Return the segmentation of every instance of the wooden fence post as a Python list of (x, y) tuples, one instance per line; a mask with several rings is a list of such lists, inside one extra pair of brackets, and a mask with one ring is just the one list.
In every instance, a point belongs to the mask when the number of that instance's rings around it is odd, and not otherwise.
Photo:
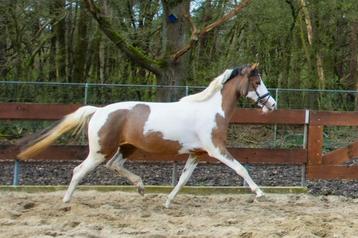
[(308, 130), (308, 138), (307, 159), (307, 169), (306, 171), (308, 180), (313, 178), (313, 174), (311, 172), (311, 166), (315, 166), (323, 164), (322, 163), (322, 157), (323, 137), (323, 126), (321, 125), (309, 125)]

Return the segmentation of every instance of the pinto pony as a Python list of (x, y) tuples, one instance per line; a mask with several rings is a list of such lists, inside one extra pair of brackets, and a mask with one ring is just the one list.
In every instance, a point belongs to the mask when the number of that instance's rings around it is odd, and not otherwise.
[(257, 68), (257, 63), (233, 69), (229, 69), (214, 79), (204, 91), (181, 98), (178, 102), (164, 103), (140, 102), (121, 102), (108, 105), (104, 107), (85, 106), (66, 116), (54, 127), (41, 135), (17, 156), (21, 159), (27, 159), (41, 152), (63, 134), (73, 129), (82, 130), (88, 123), (88, 135), (89, 153), (86, 159), (73, 170), (73, 177), (63, 199), (64, 202), (69, 202), (76, 187), (83, 177), (89, 172), (105, 161), (107, 167), (115, 171), (126, 178), (137, 187), (140, 194), (144, 195), (144, 186), (141, 178), (123, 167), (125, 160), (137, 149), (152, 153), (159, 153), (172, 155), (183, 154), (190, 154), (178, 183), (169, 195), (164, 206), (169, 207), (171, 202), (179, 191), (186, 183), (197, 165), (201, 154), (206, 153), (210, 156), (220, 161), (231, 168), (246, 181), (252, 191), (256, 193), (256, 198), (265, 195), (251, 178), (246, 170), (228, 151), (225, 146), (228, 127), (239, 97), (245, 96), (255, 101), (266, 112), (275, 108), (275, 101), (270, 95), (261, 78)]

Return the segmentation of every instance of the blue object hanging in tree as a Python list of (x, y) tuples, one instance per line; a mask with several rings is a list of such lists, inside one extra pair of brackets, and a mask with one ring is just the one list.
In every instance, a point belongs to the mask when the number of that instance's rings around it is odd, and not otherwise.
[(173, 14), (171, 14), (168, 16), (168, 20), (172, 23), (175, 23), (177, 21), (177, 17)]

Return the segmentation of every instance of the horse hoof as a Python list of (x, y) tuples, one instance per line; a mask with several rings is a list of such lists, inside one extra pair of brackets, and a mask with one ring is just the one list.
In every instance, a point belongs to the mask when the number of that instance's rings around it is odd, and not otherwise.
[(249, 203), (254, 203), (255, 202), (255, 198), (251, 197), (247, 199), (246, 202)]
[(258, 189), (254, 191), (256, 192), (256, 198), (262, 197), (266, 195), (259, 189)]
[(254, 200), (256, 202), (263, 202), (268, 201), (267, 197), (263, 194), (259, 196), (256, 196)]
[(164, 205), (165, 208), (169, 209), (170, 207), (170, 201), (167, 200)]
[(144, 187), (138, 187), (137, 192), (138, 190), (138, 193), (142, 196), (144, 196), (144, 191), (145, 191)]
[(65, 197), (63, 199), (63, 203), (69, 203), (70, 201), (70, 199)]

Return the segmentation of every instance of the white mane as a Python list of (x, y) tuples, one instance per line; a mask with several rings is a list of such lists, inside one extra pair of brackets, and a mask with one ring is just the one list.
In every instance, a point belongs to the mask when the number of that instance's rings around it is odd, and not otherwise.
[(229, 79), (233, 70), (228, 68), (225, 72), (217, 77), (212, 81), (211, 82), (207, 88), (200, 92), (192, 95), (186, 96), (180, 99), (181, 102), (197, 102), (204, 101), (208, 99), (218, 91), (221, 90), (226, 81)]

